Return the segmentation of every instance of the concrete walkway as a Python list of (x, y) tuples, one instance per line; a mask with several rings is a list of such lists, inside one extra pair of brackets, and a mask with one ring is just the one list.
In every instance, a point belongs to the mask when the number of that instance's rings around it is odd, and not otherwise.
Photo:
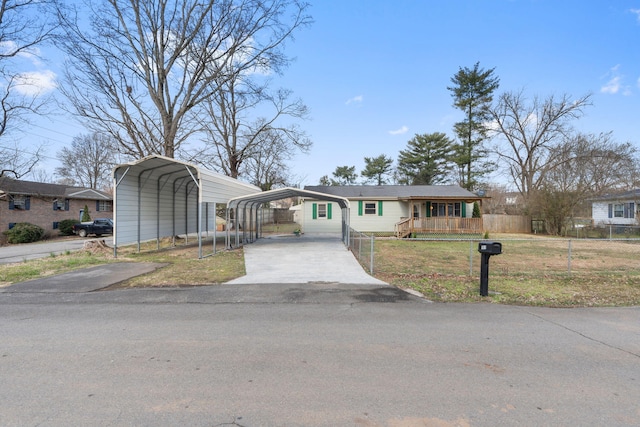
[(299, 237), (292, 235), (285, 235), (262, 238), (253, 243), (244, 245), (245, 264), (247, 275), (233, 280), (227, 284), (312, 283), (354, 284), (387, 285), (387, 283), (374, 278), (365, 272), (352, 253), (346, 248), (339, 235), (329, 234), (306, 234)]

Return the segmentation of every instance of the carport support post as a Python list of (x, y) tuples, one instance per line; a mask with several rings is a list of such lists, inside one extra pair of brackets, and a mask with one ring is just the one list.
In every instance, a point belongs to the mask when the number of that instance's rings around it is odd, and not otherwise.
[[(215, 255), (216, 251), (217, 229), (217, 219), (216, 202), (213, 202), (214, 225), (214, 229), (213, 236), (214, 234), (213, 241), (213, 252)], [(208, 224), (208, 220), (207, 218), (207, 222)]]

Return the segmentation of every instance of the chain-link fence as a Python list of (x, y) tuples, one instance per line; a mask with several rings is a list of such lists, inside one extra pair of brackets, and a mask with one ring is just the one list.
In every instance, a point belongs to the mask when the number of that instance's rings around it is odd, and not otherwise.
[[(611, 275), (640, 274), (640, 239), (577, 239), (555, 238), (537, 238), (533, 239), (495, 239), (502, 243), (502, 254), (491, 258), (491, 274), (520, 275), (596, 275), (607, 274)], [(416, 271), (438, 274), (478, 276), (480, 267), (480, 255), (477, 250), (480, 239), (410, 239), (406, 240), (388, 239), (377, 239), (375, 243), (375, 264), (387, 265), (391, 262), (408, 273)]]
[(361, 233), (349, 227), (349, 248), (361, 264), (368, 270), (371, 275), (374, 271), (374, 258), (375, 236)]

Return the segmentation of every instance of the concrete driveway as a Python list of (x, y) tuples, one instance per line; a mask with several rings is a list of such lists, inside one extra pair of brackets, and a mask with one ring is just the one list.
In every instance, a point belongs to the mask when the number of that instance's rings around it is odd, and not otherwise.
[(386, 285), (386, 283), (375, 278), (366, 273), (350, 251), (346, 248), (339, 235), (329, 234), (305, 234), (299, 237), (286, 235), (262, 238), (251, 244), (247, 244), (243, 247), (245, 257), (246, 275), (231, 281), (227, 284), (311, 283), (354, 284)]

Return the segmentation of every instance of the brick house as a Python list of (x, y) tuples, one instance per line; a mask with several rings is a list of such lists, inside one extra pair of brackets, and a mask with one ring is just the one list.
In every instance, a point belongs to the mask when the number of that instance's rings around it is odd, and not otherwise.
[(66, 219), (73, 219), (80, 220), (85, 206), (86, 205), (92, 218), (113, 218), (113, 200), (110, 194), (97, 190), (80, 187), (72, 187), (64, 185), (17, 180), (4, 177), (0, 179), (0, 232), (10, 229), (15, 223), (28, 222), (42, 227), (48, 235), (56, 235), (59, 222)]

